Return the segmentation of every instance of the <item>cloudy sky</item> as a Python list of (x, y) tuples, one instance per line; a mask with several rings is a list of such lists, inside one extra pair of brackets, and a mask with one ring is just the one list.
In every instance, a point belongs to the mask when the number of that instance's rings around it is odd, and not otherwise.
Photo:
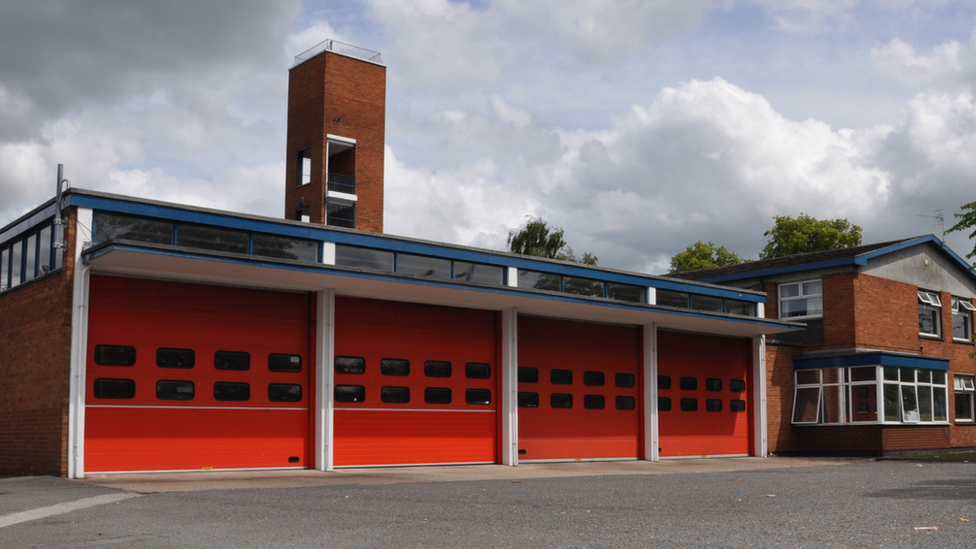
[[(58, 162), (75, 187), (273, 216), (282, 216), (287, 72), (295, 55), (328, 38), (380, 51), (388, 68), (385, 226), (388, 233), (503, 250), (508, 232), (536, 215), (562, 227), (576, 252), (594, 251), (602, 265), (658, 273), (666, 271), (670, 256), (698, 240), (720, 243), (744, 258), (755, 258), (776, 215), (846, 218), (862, 227), (865, 243), (942, 232), (934, 215), (942, 210), (948, 227), (960, 205), (976, 199), (976, 3), (962, 0), (325, 0), (167, 0), (5, 0), (0, 7), (0, 226), (52, 196)], [(955, 233), (947, 241), (961, 256), (973, 248), (967, 235)]]

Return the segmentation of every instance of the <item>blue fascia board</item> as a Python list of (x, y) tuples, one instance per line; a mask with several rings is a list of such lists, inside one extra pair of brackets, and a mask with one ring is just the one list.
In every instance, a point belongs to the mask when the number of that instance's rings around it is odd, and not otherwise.
[(535, 259), (436, 243), (413, 241), (385, 235), (348, 231), (276, 220), (267, 220), (176, 206), (133, 201), (118, 198), (74, 192), (66, 197), (70, 205), (136, 216), (190, 223), (215, 225), (220, 227), (351, 245), (387, 251), (406, 253), (505, 267), (584, 278), (605, 282), (612, 282), (680, 291), (694, 294), (734, 299), (752, 303), (764, 303), (766, 295), (734, 288), (715, 288), (698, 283), (648, 275), (644, 276), (543, 259)]
[(752, 271), (736, 274), (705, 278), (699, 279), (700, 281), (714, 284), (745, 279), (765, 277), (814, 270), (857, 264), (856, 257), (849, 257), (834, 260), (790, 266), (781, 268)]
[(313, 273), (336, 275), (375, 280), (490, 293), (621, 309), (648, 311), (694, 318), (703, 318), (765, 326), (787, 327), (795, 331), (803, 330), (804, 326), (792, 326), (777, 320), (754, 317), (734, 317), (710, 315), (695, 311), (666, 308), (651, 305), (620, 302), (594, 301), (569, 294), (558, 294), (544, 293), (537, 290), (520, 289), (503, 286), (498, 287), (470, 285), (453, 281), (407, 277), (393, 273), (386, 274), (345, 269), (328, 265), (308, 265), (214, 255), (125, 244), (109, 243), (83, 253), (82, 260), (86, 264), (115, 250), (183, 258), (205, 260), (231, 264), (263, 267)]
[(945, 358), (897, 355), (880, 352), (859, 353), (846, 356), (823, 358), (793, 359), (794, 370), (826, 369), (865, 366), (878, 366), (907, 367), (933, 370), (946, 371), (950, 370), (950, 360)]

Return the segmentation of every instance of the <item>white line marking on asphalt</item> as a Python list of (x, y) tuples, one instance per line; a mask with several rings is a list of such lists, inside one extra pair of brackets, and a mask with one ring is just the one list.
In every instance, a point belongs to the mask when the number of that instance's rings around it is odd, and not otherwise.
[(118, 493), (92, 497), (16, 513), (0, 516), (0, 528), (47, 517), (67, 513), (78, 510), (119, 501), (140, 496), (136, 493)]

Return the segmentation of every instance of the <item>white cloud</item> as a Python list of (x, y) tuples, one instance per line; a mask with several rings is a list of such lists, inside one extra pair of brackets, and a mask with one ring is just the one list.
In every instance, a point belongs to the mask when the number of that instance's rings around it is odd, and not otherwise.
[[(958, 42), (950, 40), (932, 48), (928, 55), (919, 54), (912, 45), (896, 38), (886, 44), (874, 46), (870, 53), (870, 59), (873, 69), (883, 75), (903, 81), (915, 83), (927, 83), (941, 81), (961, 71), (963, 67), (961, 56), (964, 47)], [(973, 52), (971, 48), (967, 48), (966, 54), (971, 56)]]

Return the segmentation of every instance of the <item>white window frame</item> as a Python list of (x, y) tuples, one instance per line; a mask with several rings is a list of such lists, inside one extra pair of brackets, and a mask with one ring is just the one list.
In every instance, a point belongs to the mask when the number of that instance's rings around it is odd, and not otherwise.
[[(953, 331), (953, 339), (957, 341), (970, 341), (973, 334), (973, 311), (976, 311), (976, 308), (969, 299), (952, 296)], [(962, 316), (965, 318), (966, 330), (965, 336), (961, 338), (955, 336), (955, 316)]]
[(942, 320), (942, 305), (939, 293), (920, 289), (917, 291), (919, 306), (919, 311), (928, 310), (935, 312), (935, 325), (933, 333), (925, 332), (919, 329), (920, 337), (941, 338), (943, 333)]
[[(821, 279), (812, 279), (806, 280), (779, 284), (777, 288), (779, 318), (782, 320), (791, 320), (814, 319), (823, 318), (823, 285)], [(796, 316), (788, 316), (784, 315), (784, 303), (786, 303), (803, 300), (818, 299), (820, 300), (820, 306), (821, 312), (817, 314), (811, 314)], [(815, 294), (814, 293), (804, 294), (804, 285), (815, 282), (820, 285), (820, 292)], [(797, 295), (790, 297), (783, 297), (783, 288), (788, 286), (797, 286)]]
[(969, 400), (969, 408), (971, 417), (960, 419), (958, 415), (955, 416), (955, 423), (976, 423), (976, 376), (965, 374), (954, 374), (953, 385), (954, 396), (953, 401), (953, 410), (955, 410), (955, 402), (962, 397)]

